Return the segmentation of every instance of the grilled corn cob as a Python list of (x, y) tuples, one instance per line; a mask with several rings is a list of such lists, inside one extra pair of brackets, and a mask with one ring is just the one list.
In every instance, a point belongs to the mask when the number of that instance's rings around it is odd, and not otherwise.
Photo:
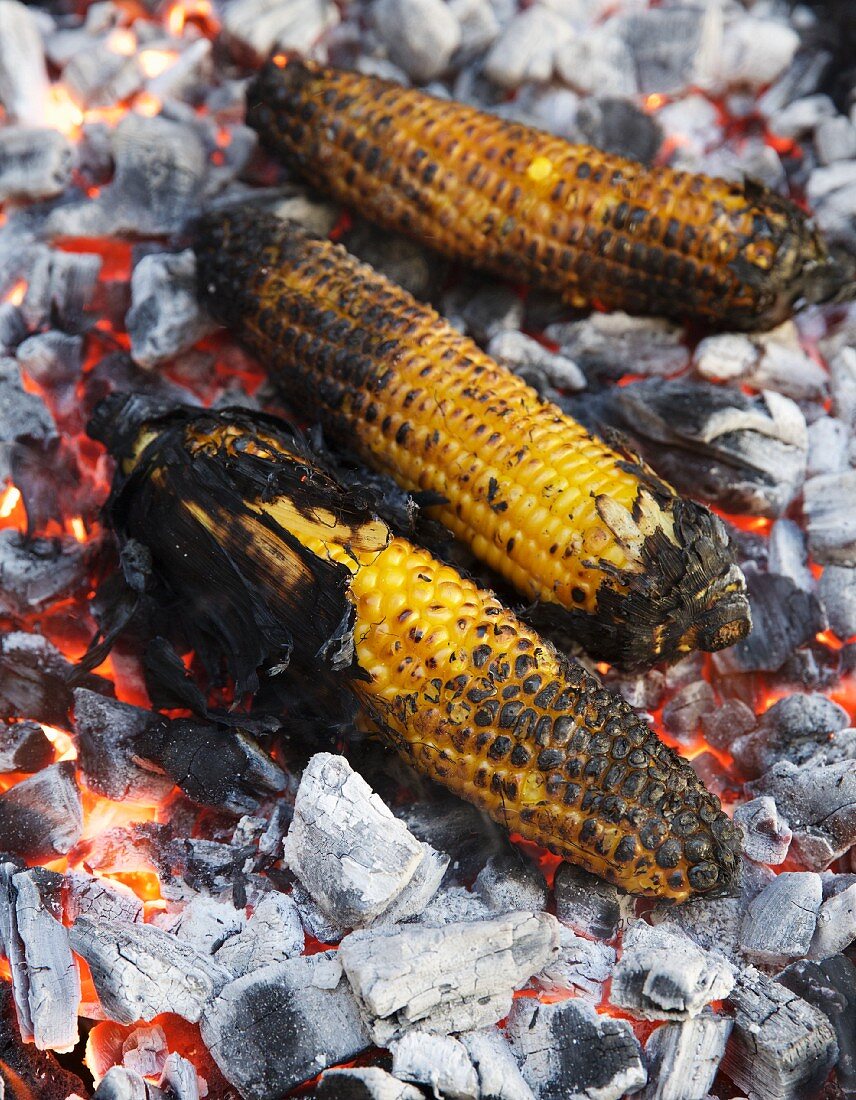
[(443, 321), (437, 314), (333, 244), (257, 210), (242, 209), (205, 218), (195, 236), (200, 291), (212, 313), (229, 324), (283, 385), (295, 408), (320, 416), (327, 430), (358, 451), (365, 460), (392, 475), (407, 490), (432, 492), (449, 502), (436, 509), (436, 517), (527, 597), (559, 610), (579, 641), (595, 656), (627, 666), (674, 658), (694, 649), (715, 650), (734, 643), (748, 632), (749, 618), (743, 576), (733, 562), (729, 540), (720, 521), (704, 508), (680, 497), (633, 458), (610, 449)]
[[(202, 630), (210, 644), (216, 635), (231, 664), (241, 656), (231, 634), (233, 622), (255, 622), (264, 660), (278, 665), (286, 637), (293, 647), (293, 659), (316, 667), (329, 662), (329, 652), (317, 643), (326, 628), (334, 632), (338, 666), (351, 665), (343, 676), (389, 743), (421, 772), (484, 809), (503, 825), (633, 892), (678, 900), (728, 887), (735, 865), (735, 829), (688, 765), (656, 738), (649, 726), (577, 664), (567, 661), (488, 593), (386, 528), (313, 463), (283, 423), (235, 409), (217, 413), (182, 410), (137, 427), (113, 447), (123, 457), (111, 506), (112, 521), (122, 535), (145, 543), (172, 607), (178, 594), (185, 603), (185, 637)], [(195, 598), (203, 609), (214, 600), (216, 627), (209, 611), (200, 624)]]
[(700, 319), (706, 326), (749, 330), (773, 327), (789, 316), (797, 299), (820, 301), (842, 294), (852, 297), (853, 267), (833, 258), (798, 207), (754, 183), (742, 184), (645, 165), (583, 145), (575, 145), (542, 131), (373, 77), (294, 59), (280, 66), (272, 62), (262, 69), (248, 91), (248, 120), (269, 150), (337, 198), (383, 226), (410, 234), (437, 250), (497, 274), (558, 291), (569, 304)]

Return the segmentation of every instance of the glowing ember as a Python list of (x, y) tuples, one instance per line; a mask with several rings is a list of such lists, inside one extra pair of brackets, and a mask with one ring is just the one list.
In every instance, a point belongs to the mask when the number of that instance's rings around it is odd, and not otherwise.
[(137, 47), (137, 40), (135, 35), (131, 30), (119, 28), (113, 31), (108, 37), (107, 42), (109, 49), (118, 54), (125, 56), (129, 56), (133, 55)]
[(82, 517), (77, 516), (70, 519), (69, 526), (73, 535), (78, 542), (85, 543), (88, 538), (88, 533)]
[(12, 514), (22, 499), (20, 491), (13, 485), (9, 485), (0, 499), (0, 519), (6, 519)]
[(17, 281), (5, 297), (5, 301), (19, 307), (23, 303), (27, 290), (27, 282), (22, 279)]
[(159, 76), (174, 64), (178, 57), (176, 53), (172, 51), (149, 49), (141, 52), (138, 57), (138, 63), (146, 77), (151, 79)]
[(73, 740), (67, 732), (45, 724), (41, 722), (41, 726), (47, 738), (53, 745), (57, 755), (57, 761), (77, 759), (77, 750)]

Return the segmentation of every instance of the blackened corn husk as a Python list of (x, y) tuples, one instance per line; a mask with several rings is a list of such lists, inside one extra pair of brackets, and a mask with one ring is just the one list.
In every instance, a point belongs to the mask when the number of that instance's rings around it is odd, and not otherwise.
[(271, 62), (263, 68), (248, 90), (248, 119), (268, 149), (315, 184), (382, 226), (404, 232), (443, 253), (505, 277), (555, 290), (574, 306), (596, 304), (637, 314), (659, 314), (720, 328), (753, 330), (773, 327), (791, 314), (795, 302), (853, 295), (853, 265), (831, 257), (817, 232), (795, 205), (761, 186), (651, 167), (583, 145), (575, 145), (542, 131), (383, 80), (294, 58), (281, 66)]
[(195, 233), (200, 293), (212, 314), (228, 324), (278, 381), (296, 412), (321, 419), (326, 431), (411, 491), (427, 492), (448, 502), (430, 511), (530, 601), (539, 601), (593, 656), (630, 667), (677, 658), (695, 649), (716, 650), (737, 642), (750, 629), (745, 584), (722, 523), (705, 508), (680, 497), (634, 457), (606, 446), (424, 305), (340, 248), (274, 216), (244, 208), (204, 218)]
[[(634, 892), (678, 901), (727, 888), (736, 866), (735, 829), (694, 773), (625, 703), (509, 613), (494, 596), (390, 531), (317, 467), (284, 424), (240, 409), (216, 413), (182, 410), (127, 431), (129, 406), (120, 404), (101, 417), (98, 434), (112, 443), (121, 461), (109, 513), (122, 539), (136, 539), (148, 548), (168, 618), (180, 615), (185, 637), (202, 634), (209, 652), (218, 645), (232, 674), (248, 683), (260, 655), (271, 676), (282, 668), (284, 646), (293, 660), (338, 678), (354, 692), (389, 743), (417, 770), (485, 810), (505, 827)], [(254, 626), (258, 645), (249, 653), (242, 649), (247, 624)]]

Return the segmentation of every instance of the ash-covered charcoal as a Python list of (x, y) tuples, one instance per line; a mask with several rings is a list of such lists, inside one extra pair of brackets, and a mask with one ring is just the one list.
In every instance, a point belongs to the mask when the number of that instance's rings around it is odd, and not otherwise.
[(157, 714), (104, 696), (83, 687), (74, 690), (74, 725), (79, 753), (78, 763), (85, 785), (97, 794), (115, 801), (131, 801), (153, 805), (162, 801), (173, 789), (173, 779), (149, 767), (142, 766), (140, 760), (140, 742), (145, 731), (160, 719)]
[(786, 858), (792, 837), (791, 831), (787, 824), (779, 815), (775, 801), (766, 795), (748, 801), (736, 807), (732, 818), (741, 828), (743, 833), (742, 850), (747, 857), (757, 862), (772, 866), (780, 865)]
[[(92, 302), (103, 260), (98, 254), (65, 252), (40, 245), (35, 247), (28, 259), (26, 293), (20, 309), (30, 330), (52, 327), (71, 332), (78, 332), (84, 325), (86, 309)], [(57, 211), (70, 208), (58, 206)]]
[(608, 940), (614, 937), (620, 925), (632, 912), (632, 899), (619, 894), (617, 887), (569, 863), (562, 863), (556, 873), (554, 883), (557, 917), (563, 923), (589, 936), (602, 940)]
[(484, 75), (496, 86), (506, 89), (514, 89), (529, 81), (542, 83), (548, 80), (552, 73), (556, 48), (571, 37), (570, 27), (557, 13), (540, 4), (514, 15), (493, 44), (484, 61)]
[(379, 229), (368, 222), (357, 219), (352, 228), (340, 239), (346, 249), (419, 299), (428, 299), (441, 284), (447, 273), (447, 266), (434, 252), (430, 252), (419, 244), (407, 237)]
[(525, 303), (514, 287), (470, 273), (455, 283), (443, 293), (441, 300), (441, 312), (455, 328), (470, 335), (479, 343), (484, 345), (505, 334), (521, 335), (520, 331), (524, 326)]
[(523, 912), (478, 922), (450, 924), (440, 927), (400, 926), (356, 931), (342, 940), (338, 956), (370, 1025), (376, 1042), (382, 1045), (415, 1024), (428, 1031), (448, 1032), (466, 1030), (494, 1023), (509, 1011), (513, 991), (559, 954), (558, 924), (550, 915)]
[(113, 1066), (108, 1071), (99, 1084), (93, 1096), (93, 1100), (160, 1100), (164, 1095), (159, 1088), (153, 1092), (153, 1087), (140, 1075), (133, 1071), (121, 1066)]
[(33, 1043), (22, 1039), (10, 984), (4, 981), (0, 985), (0, 1086), (11, 1100), (67, 1100), (74, 1095), (88, 1097), (88, 1088), (79, 1077), (62, 1066), (50, 1052), (38, 1050)]
[(96, 921), (105, 920), (109, 921), (142, 922), (144, 911), (143, 903), (135, 892), (122, 883), (73, 871), (64, 875), (63, 913), (72, 925), (79, 917), (86, 916)]
[(401, 1081), (379, 1067), (328, 1070), (322, 1076), (313, 1094), (316, 1100), (424, 1100), (425, 1094), (416, 1086)]
[(824, 400), (828, 395), (829, 375), (825, 368), (808, 355), (800, 344), (798, 333), (793, 322), (789, 321), (773, 331), (757, 338), (763, 349), (760, 361), (748, 381), (755, 388), (761, 390), (772, 390), (798, 401)]
[(792, 845), (801, 864), (811, 870), (822, 871), (856, 843), (856, 760), (852, 759), (830, 764), (811, 764), (800, 768), (787, 761), (779, 762), (757, 780), (747, 784), (747, 794), (771, 796), (793, 832)]
[(826, 899), (818, 911), (815, 932), (808, 951), (809, 959), (824, 959), (846, 950), (856, 939), (856, 883)]
[(16, 872), (15, 864), (5, 863), (0, 870), (0, 928), (5, 956), (8, 960), (21, 1035), (27, 1041), (33, 1041), (39, 1050), (70, 1051), (78, 1041), (77, 1009), (80, 998), (80, 983), (78, 971), (71, 952), (68, 931), (62, 923), (59, 899), (61, 876), (39, 869)]
[(224, 20), (224, 35), (234, 51), (250, 62), (259, 63), (275, 51), (295, 50), (305, 54), (314, 48), (325, 33), (340, 22), (339, 12), (332, 0), (237, 0), (226, 9)]
[(0, 302), (0, 356), (5, 357), (13, 353), (27, 335), (27, 327), (19, 307), (11, 301)]
[(856, 635), (856, 568), (828, 565), (824, 569), (818, 584), (818, 596), (830, 628), (840, 639), (846, 639)]
[(496, 334), (488, 342), (486, 350), (491, 357), (506, 365), (550, 401), (559, 398), (557, 391), (578, 391), (586, 388), (587, 382), (585, 375), (571, 358), (553, 351), (526, 334), (515, 330), (507, 330)]
[(394, 807), (394, 813), (405, 822), (411, 832), (421, 841), (449, 854), (454, 868), (458, 874), (467, 879), (474, 878), (489, 858), (508, 854), (512, 850), (507, 836), (500, 827), (475, 806), (464, 802), (432, 784), (424, 790), (424, 796)]
[(680, 740), (690, 741), (697, 735), (702, 719), (717, 709), (716, 695), (707, 680), (699, 679), (680, 688), (663, 707), (662, 717), (665, 728)]
[(525, 997), (516, 1000), (508, 1018), (506, 1034), (519, 1063), (523, 1078), (540, 1100), (565, 1100), (570, 1096), (616, 1100), (636, 1091), (646, 1083), (647, 1075), (639, 1043), (627, 1021), (599, 1015), (591, 1005), (577, 998), (547, 1005)]
[(552, 991), (573, 989), (581, 991), (585, 995), (596, 1000), (600, 998), (604, 984), (611, 975), (615, 965), (616, 957), (615, 949), (604, 944), (583, 938), (563, 926), (559, 932), (560, 952), (558, 957), (550, 962), (535, 978), (542, 988)]
[(489, 909), (497, 913), (525, 910), (538, 911), (546, 908), (548, 894), (546, 881), (540, 869), (517, 849), (499, 856), (492, 856), (479, 873), (473, 885), (473, 890)]
[(45, 448), (55, 440), (57, 435), (56, 425), (47, 407), (40, 397), (24, 390), (20, 366), (14, 358), (0, 358), (0, 475), (8, 478), (11, 467), (11, 449), (16, 444), (28, 444), (32, 446)]
[(814, 1093), (821, 1085), (837, 1059), (837, 1044), (833, 1029), (825, 1015), (778, 983), (750, 967), (740, 973), (729, 1000), (734, 1010), (734, 1023), (721, 1068), (737, 1087), (746, 1090), (747, 1095), (758, 1095), (770, 1100), (791, 1100)]
[(156, 765), (194, 802), (241, 814), (254, 813), (259, 807), (260, 801), (272, 795), (280, 795), (289, 789), (290, 779), (251, 736), (238, 728), (186, 719), (162, 720), (146, 725), (136, 744), (140, 756)]
[(348, 930), (330, 918), (315, 902), (299, 881), (295, 881), (292, 890), (291, 896), (297, 907), (304, 932), (321, 943), (330, 945), (339, 943)]
[(807, 954), (815, 932), (817, 917), (822, 901), (822, 886), (819, 874), (808, 872), (786, 872), (779, 875), (753, 899), (742, 921), (740, 931), (740, 948), (744, 955), (753, 962), (771, 966), (782, 966)]
[(799, 587), (807, 591), (814, 590), (814, 579), (808, 564), (808, 554), (805, 534), (795, 521), (788, 519), (779, 519), (771, 526), (768, 548), (768, 568), (769, 572), (789, 577)]
[(478, 1076), (466, 1049), (460, 1040), (451, 1036), (433, 1035), (414, 1028), (401, 1038), (388, 1044), (392, 1055), (392, 1071), (395, 1076), (406, 1081), (426, 1086), (437, 1096), (450, 1097), (470, 1097), (480, 1095)]
[(80, 791), (75, 780), (74, 762), (64, 761), (45, 768), (0, 794), (0, 850), (34, 861), (48, 861), (68, 853), (80, 838), (83, 830), (83, 810)]
[(32, 127), (12, 126), (4, 129), (0, 135), (0, 202), (12, 199), (34, 200), (49, 198), (60, 194), (69, 182), (74, 162), (73, 147), (58, 130)]
[(809, 448), (807, 466), (807, 479), (819, 474), (834, 474), (846, 469), (849, 464), (849, 452), (850, 435), (848, 427), (842, 420), (828, 416), (821, 416), (809, 426)]
[(534, 1095), (524, 1080), (514, 1055), (502, 1031), (495, 1027), (460, 1033), (459, 1038), (465, 1047), (478, 1075), (479, 1095), (482, 1100), (534, 1100)]
[(836, 735), (847, 728), (850, 720), (846, 710), (824, 695), (817, 693), (795, 693), (775, 702), (759, 719), (757, 729), (732, 741), (729, 749), (742, 772), (751, 777), (757, 777), (782, 759), (798, 765), (822, 756), (824, 752), (834, 753)]
[(744, 568), (753, 624), (751, 634), (729, 649), (715, 654), (713, 658), (718, 670), (726, 672), (778, 671), (792, 655), (795, 649), (811, 640), (825, 626), (819, 603), (814, 595), (798, 587), (790, 578), (771, 573), (763, 573), (747, 564)]
[(229, 937), (216, 951), (216, 960), (236, 977), (242, 977), (263, 967), (300, 955), (304, 948), (305, 938), (299, 911), (292, 897), (279, 892), (271, 892), (259, 900), (244, 928), (236, 935)]
[(438, 926), (468, 921), (479, 921), (490, 919), (494, 914), (480, 898), (463, 886), (442, 886), (434, 897), (418, 918), (419, 923), (429, 926)]
[(284, 859), (326, 914), (339, 924), (350, 928), (361, 927), (382, 920), (394, 920), (416, 915), (436, 892), (448, 864), (448, 859), (414, 838), (342, 756), (320, 753), (313, 756), (303, 774), (295, 802), (293, 820), (284, 843)]
[(818, 963), (803, 960), (794, 963), (777, 976), (777, 981), (826, 1016), (835, 1031), (838, 1047), (838, 1058), (835, 1068), (837, 1081), (844, 1093), (849, 1096), (856, 1092), (856, 968), (851, 960), (842, 955), (836, 955)]
[(688, 937), (663, 925), (651, 926), (639, 920), (627, 930), (623, 939), (621, 956), (612, 975), (611, 998), (613, 1003), (644, 1019), (681, 1020), (697, 1016), (708, 1003), (726, 997), (733, 987), (734, 979), (732, 967), (718, 957), (704, 951)]
[[(168, 1043), (166, 1034), (160, 1025), (141, 1025), (131, 1030), (121, 1044), (122, 1065), (128, 1069), (138, 1073), (142, 1076), (153, 1078), (158, 1076), (163, 1071), (168, 1051)], [(93, 1065), (95, 1072), (99, 1072), (99, 1066)], [(115, 1029), (121, 1034), (123, 1029)]]
[(193, 1063), (176, 1052), (171, 1052), (167, 1057), (158, 1085), (165, 1090), (165, 1096), (179, 1100), (200, 1100), (200, 1081)]
[(638, 1100), (705, 1100), (713, 1083), (732, 1028), (732, 1020), (725, 1016), (714, 1015), (706, 1011), (697, 1017), (678, 1023), (665, 1023), (652, 1033), (645, 1046), (649, 1077), (648, 1083)]
[(856, 567), (856, 517), (851, 504), (856, 496), (856, 469), (838, 473), (818, 475), (806, 481), (804, 492), (803, 509), (806, 517), (808, 541), (813, 558), (820, 563)]
[(158, 237), (181, 229), (186, 219), (198, 209), (199, 200), (206, 183), (207, 157), (201, 138), (193, 127), (162, 117), (145, 117), (130, 111), (110, 135), (116, 170), (112, 181), (95, 199), (56, 207), (48, 218), (47, 229), (52, 235), (77, 237), (123, 235)]
[(753, 730), (757, 723), (757, 718), (753, 709), (739, 699), (725, 699), (714, 711), (704, 715), (701, 721), (704, 738), (713, 747), (719, 749), (728, 749), (733, 740)]
[(109, 42), (94, 40), (88, 48), (77, 51), (63, 70), (63, 84), (67, 87), (70, 97), (81, 110), (98, 107), (108, 107), (120, 101), (128, 99), (141, 89), (145, 79), (134, 57), (126, 57), (112, 49)]
[(168, 253), (146, 255), (136, 265), (131, 276), (131, 308), (126, 318), (126, 327), (131, 340), (131, 356), (143, 368), (150, 369), (173, 358), (193, 345), (215, 327), (201, 309), (196, 292), (196, 265), (194, 252), (189, 249), (176, 254)]
[(202, 1038), (225, 1078), (239, 1091), (244, 1100), (278, 1100), (286, 1091), (314, 1077), (326, 1067), (350, 1060), (372, 1043), (334, 952), (325, 952), (264, 967), (227, 984), (205, 1007), (201, 1023)]
[(205, 1006), (210, 1004), (216, 993), (231, 976), (225, 969), (187, 943), (151, 925), (125, 921), (92, 920), (81, 916), (70, 930), (71, 946), (88, 962), (101, 1006), (108, 1019), (127, 1024), (140, 1020), (150, 1020), (164, 1012), (172, 1012), (192, 1022), (198, 1021)]
[(238, 936), (246, 928), (247, 920), (244, 908), (236, 908), (231, 900), (217, 900), (203, 896), (198, 896), (176, 911), (166, 911), (155, 916), (151, 922), (157, 927), (191, 944), (194, 949), (214, 955), (222, 946)]
[(48, 103), (49, 85), (39, 24), (36, 14), (16, 0), (1, 0), (0, 5), (0, 99), (9, 120), (30, 125), (44, 125)]
[(758, 348), (748, 336), (736, 333), (709, 335), (699, 342), (693, 354), (693, 368), (702, 378), (712, 381), (729, 381), (744, 377), (750, 373), (759, 356)]
[(583, 320), (549, 325), (545, 331), (545, 336), (559, 345), (561, 352), (579, 366), (586, 377), (603, 379), (620, 378), (629, 371), (641, 375), (670, 375), (682, 371), (690, 361), (682, 328), (661, 318), (632, 317), (619, 311), (609, 313), (595, 312)]
[(41, 726), (35, 722), (25, 720), (20, 722), (10, 723), (0, 722), (0, 775), (15, 772), (34, 773), (47, 766), (54, 760), (54, 747)]
[(595, 417), (604, 425), (624, 430), (637, 442), (648, 461), (679, 490), (714, 503), (733, 513), (780, 516), (803, 486), (809, 440), (804, 416), (795, 402), (772, 391), (750, 398), (738, 390), (699, 382), (651, 378), (618, 388), (592, 406), (588, 419)]
[[(833, 409), (834, 413), (852, 431), (856, 426), (856, 346), (841, 346), (834, 351), (831, 347), (828, 353), (831, 359), (830, 369)], [(856, 325), (855, 323), (849, 337), (846, 327), (844, 333), (844, 345), (856, 341)], [(852, 315), (856, 320), (856, 310)]]
[(81, 378), (84, 341), (82, 336), (68, 334), (55, 329), (29, 337), (21, 343), (16, 352), (16, 357), (26, 376), (49, 394), (52, 408), (59, 424), (64, 431), (76, 434), (83, 427), (77, 386)]
[(663, 142), (663, 130), (658, 120), (625, 98), (603, 96), (586, 99), (581, 103), (577, 113), (576, 122), (582, 140), (604, 152), (648, 164), (653, 161)]

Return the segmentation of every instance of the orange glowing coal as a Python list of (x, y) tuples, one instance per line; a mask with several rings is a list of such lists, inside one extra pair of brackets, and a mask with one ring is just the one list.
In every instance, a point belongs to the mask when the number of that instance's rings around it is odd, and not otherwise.
[(27, 282), (21, 278), (14, 285), (6, 295), (4, 300), (16, 306), (20, 306), (23, 302), (27, 291)]
[(137, 59), (140, 68), (146, 77), (150, 79), (158, 77), (173, 65), (178, 58), (176, 51), (155, 49), (147, 49), (140, 52)]
[(166, 24), (169, 31), (174, 37), (181, 37), (188, 23), (195, 22), (202, 25), (203, 30), (210, 36), (214, 36), (219, 28), (219, 23), (213, 10), (210, 0), (179, 0), (169, 8), (166, 17)]
[(10, 518), (17, 509), (22, 500), (21, 494), (17, 487), (13, 485), (9, 485), (0, 497), (0, 520), (5, 520)]

